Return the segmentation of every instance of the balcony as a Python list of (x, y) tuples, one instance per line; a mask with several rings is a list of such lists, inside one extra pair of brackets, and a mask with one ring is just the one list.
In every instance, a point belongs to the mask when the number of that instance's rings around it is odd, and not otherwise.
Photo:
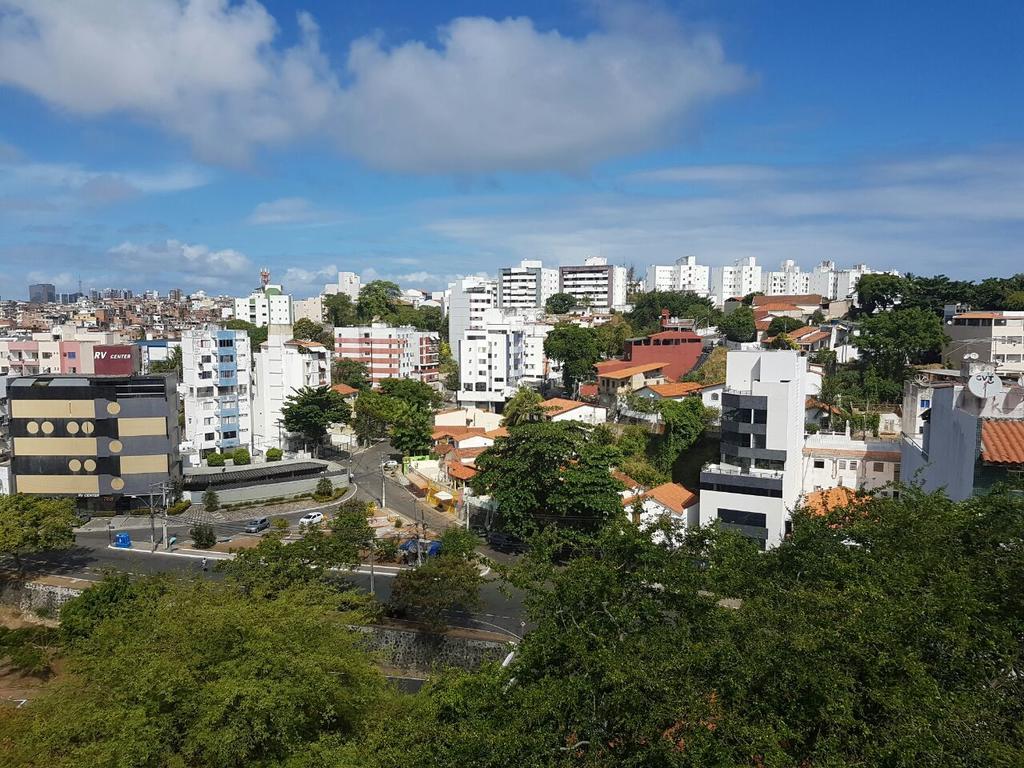
[(745, 476), (777, 480), (781, 481), (784, 476), (784, 472), (776, 470), (760, 469), (755, 468), (745, 469), (729, 465), (721, 464), (707, 464), (702, 469), (702, 473), (717, 474), (735, 476)]

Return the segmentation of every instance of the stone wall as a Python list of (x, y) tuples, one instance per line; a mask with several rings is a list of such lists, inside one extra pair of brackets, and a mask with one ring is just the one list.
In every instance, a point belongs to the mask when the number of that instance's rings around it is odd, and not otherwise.
[(364, 636), (364, 647), (378, 655), (385, 664), (405, 670), (431, 671), (438, 668), (451, 667), (470, 670), (475, 669), (488, 662), (503, 660), (512, 648), (511, 643), (492, 633), (454, 629), (444, 633), (434, 633), (412, 626), (374, 626), (350, 626), (354, 630)]
[(83, 580), (57, 576), (45, 576), (27, 581), (12, 579), (0, 579), (0, 603), (17, 606), (20, 611), (56, 618), (65, 603), (81, 594), (90, 583)]

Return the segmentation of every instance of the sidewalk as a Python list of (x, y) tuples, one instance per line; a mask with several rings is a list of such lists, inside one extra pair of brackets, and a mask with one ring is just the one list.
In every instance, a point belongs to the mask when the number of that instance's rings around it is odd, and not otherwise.
[[(108, 530), (108, 525), (112, 526), (113, 531), (151, 530), (150, 518), (148, 514), (142, 515), (119, 515), (108, 517), (95, 517), (73, 530), (77, 533), (91, 533), (104, 532)], [(168, 527), (181, 527), (189, 524), (186, 522), (179, 522), (174, 518), (168, 518)], [(153, 524), (159, 534), (162, 523), (161, 518), (156, 517)]]

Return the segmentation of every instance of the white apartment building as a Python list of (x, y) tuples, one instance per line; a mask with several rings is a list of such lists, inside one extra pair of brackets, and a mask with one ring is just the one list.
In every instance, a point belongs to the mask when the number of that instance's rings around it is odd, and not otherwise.
[(234, 302), (234, 318), (248, 322), (260, 327), (271, 325), (292, 325), (294, 320), (291, 296), (283, 293), (281, 285), (268, 285), (263, 288), (255, 290), (246, 298), (236, 298)]
[(320, 387), (330, 384), (331, 352), (320, 343), (293, 339), (291, 326), (271, 325), (268, 330), (268, 337), (255, 355), (255, 374), (253, 398), (253, 448), (261, 453), (270, 448), (287, 449), (288, 434), (282, 423), (282, 409), (288, 397), (304, 387)]
[[(863, 263), (844, 269), (838, 269), (834, 261), (826, 260), (817, 265), (809, 275), (808, 290), (799, 292), (817, 294), (832, 300), (840, 300), (855, 297), (859, 280), (865, 274), (880, 274)], [(900, 274), (891, 270), (882, 273), (889, 274)]]
[(711, 268), (710, 278), (712, 295), (716, 305), (721, 307), (727, 299), (735, 297), (742, 297), (752, 293), (762, 291), (762, 267), (757, 265), (755, 257), (747, 257), (736, 260), (732, 265)]
[(806, 494), (835, 487), (845, 487), (854, 490), (872, 491), (891, 483), (898, 483), (900, 479), (901, 453), (899, 441), (877, 439), (857, 440), (845, 433), (820, 433), (806, 436), (803, 451), (802, 482), (802, 492)]
[(475, 276), (463, 278), (449, 286), (448, 310), (449, 326), (449, 338), (451, 342), (453, 356), (459, 357), (459, 346), (466, 330), (481, 328), (485, 311), (497, 307), (497, 281), (489, 278)]
[(700, 476), (700, 524), (705, 525), (715, 522), (743, 533), (765, 548), (778, 546), (791, 524), (791, 512), (800, 497), (802, 477), (807, 366), (806, 359), (793, 350), (761, 351), (735, 351), (728, 352), (726, 382), (722, 397), (721, 434), (721, 461), (702, 468)]
[(182, 331), (182, 382), (180, 388), (184, 403), (185, 419), (184, 438), (198, 455), (241, 447), (251, 448), (252, 438), (251, 397), (251, 354), (249, 337), (245, 331), (225, 330), (213, 325)]
[(960, 368), (966, 356), (976, 354), (978, 363), (991, 363), (999, 374), (1015, 374), (1024, 373), (1024, 311), (977, 311), (956, 314), (944, 329), (950, 340), (943, 351), (943, 357), (948, 359), (953, 367)]
[(319, 324), (323, 323), (324, 319), (324, 309), (322, 296), (317, 296), (303, 300), (296, 300), (292, 302), (294, 322), (304, 318)]
[(703, 265), (697, 264), (695, 256), (690, 255), (681, 258), (671, 265), (652, 265), (648, 267), (644, 283), (645, 291), (687, 291), (702, 296), (708, 296), (710, 288), (710, 267)]
[(357, 301), (361, 288), (361, 281), (359, 276), (352, 272), (338, 272), (338, 279), (336, 283), (329, 283), (324, 286), (323, 293), (328, 295), (341, 294), (348, 295), (353, 302)]
[(608, 265), (604, 257), (588, 257), (582, 266), (564, 266), (559, 268), (559, 291), (573, 296), (579, 306), (586, 307), (595, 313), (609, 313), (612, 309), (623, 310), (627, 305), (627, 271), (624, 267)]
[(523, 260), (518, 267), (505, 267), (500, 270), (498, 282), (497, 305), (504, 309), (516, 309), (543, 308), (548, 298), (559, 291), (559, 269), (545, 268), (540, 260)]
[(781, 263), (779, 270), (763, 272), (761, 291), (767, 295), (806, 295), (810, 293), (810, 273), (802, 272), (799, 266), (792, 260), (786, 260)]
[(384, 323), (375, 323), (368, 326), (335, 327), (335, 357), (339, 359), (349, 359), (366, 364), (373, 387), (388, 378), (406, 378), (434, 384), (439, 380), (438, 359), (440, 339), (438, 333), (418, 330), (412, 326), (390, 326)]
[(495, 309), (487, 311), (480, 327), (465, 331), (459, 345), (460, 388), (457, 397), (460, 404), (488, 410), (500, 410), (506, 400), (513, 396), (521, 385), (541, 383), (558, 375), (557, 370), (543, 353), (543, 342), (553, 326), (519, 314), (511, 314)]

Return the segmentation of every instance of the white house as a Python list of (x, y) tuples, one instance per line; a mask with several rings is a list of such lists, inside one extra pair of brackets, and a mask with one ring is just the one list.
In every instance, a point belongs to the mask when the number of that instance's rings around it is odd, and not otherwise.
[(604, 424), (607, 420), (607, 409), (598, 405), (562, 398), (551, 398), (541, 403), (541, 407), (545, 410), (545, 418), (550, 421), (577, 421), (592, 425)]
[[(627, 512), (642, 529), (646, 530), (654, 527), (666, 519), (672, 522), (677, 529), (693, 528), (699, 524), (699, 501), (698, 496), (680, 484), (668, 482), (655, 487), (638, 495), (624, 499), (623, 505)], [(642, 508), (637, 520), (635, 516), (634, 507), (639, 502)]]
[(874, 490), (891, 483), (898, 483), (900, 479), (901, 455), (899, 443), (895, 441), (877, 440), (856, 440), (845, 434), (823, 433), (807, 435), (803, 449), (802, 494), (834, 487), (845, 487), (857, 490)]

